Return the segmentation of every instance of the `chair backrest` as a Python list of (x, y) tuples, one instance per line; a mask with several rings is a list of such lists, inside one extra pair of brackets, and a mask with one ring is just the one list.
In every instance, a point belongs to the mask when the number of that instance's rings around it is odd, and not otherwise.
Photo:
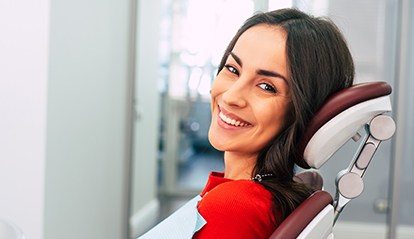
[(324, 191), (319, 190), (314, 193), (308, 198), (287, 217), (278, 227), (274, 232), (270, 238), (271, 239), (286, 239), (297, 238), (299, 235), (318, 214), (327, 206), (331, 204), (333, 200), (330, 194)]
[[(327, 99), (310, 122), (299, 145), (303, 158), (295, 163), (299, 166), (306, 169), (311, 168), (318, 169), (341, 147), (363, 127), (369, 125), (368, 130), (369, 136), (363, 144), (369, 143), (366, 151), (361, 146), (350, 167), (339, 174), (337, 180), (341, 180), (343, 175), (348, 175), (337, 185), (338, 189), (335, 200), (333, 200), (330, 194), (324, 191), (316, 191), (289, 215), (279, 226), (272, 235), (270, 239), (293, 238), (326, 238), (330, 233), (337, 217), (346, 203), (360, 194), (351, 197), (345, 198), (345, 204), (338, 206), (338, 197), (344, 197), (341, 193), (346, 192), (347, 188), (352, 187), (348, 178), (359, 178), (356, 183), (362, 184), (362, 177), (380, 141), (390, 138), (395, 130), (395, 125), (390, 117), (384, 120), (376, 120), (374, 127), (374, 119), (386, 112), (391, 111), (391, 103), (389, 97), (391, 86), (384, 82), (360, 83), (336, 93)], [(296, 176), (293, 180), (307, 184), (319, 182), (311, 187), (315, 189), (321, 189), (323, 182), (321, 177), (313, 172)], [(384, 132), (378, 133), (373, 132), (374, 128), (378, 128), (378, 124), (385, 124), (388, 128)], [(334, 201), (335, 208), (331, 205)], [(376, 133), (381, 137), (375, 137)], [(357, 167), (355, 171), (353, 164)]]

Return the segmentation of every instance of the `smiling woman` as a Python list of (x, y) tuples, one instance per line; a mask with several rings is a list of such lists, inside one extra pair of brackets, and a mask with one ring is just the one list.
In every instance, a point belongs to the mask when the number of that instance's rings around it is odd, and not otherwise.
[[(276, 135), (282, 130), (290, 100), (288, 86), (285, 80), (287, 73), (285, 48), (286, 34), (282, 29), (267, 25), (259, 25), (251, 28), (241, 35), (232, 51), (227, 58), (225, 65), (219, 73), (213, 85), (211, 94), (212, 118), (209, 134), (209, 140), (216, 149), (226, 152), (225, 157), (226, 164), (231, 164), (233, 168), (226, 168), (225, 176), (233, 179), (246, 178), (251, 178), (251, 173), (257, 157), (257, 153)], [(248, 127), (228, 127), (228, 122), (232, 121), (247, 122)], [(243, 161), (234, 156), (233, 151), (247, 155)]]
[[(180, 225), (194, 221), (188, 227), (192, 238), (268, 238), (281, 222), (302, 202), (311, 194), (313, 190), (302, 184), (293, 181), (295, 163), (300, 162), (298, 143), (310, 119), (329, 95), (352, 85), (354, 74), (354, 67), (352, 58), (343, 36), (335, 25), (329, 20), (313, 17), (294, 9), (282, 9), (270, 12), (257, 14), (247, 20), (234, 37), (227, 48), (219, 66), (218, 73), (211, 90), (211, 103), (212, 119), (209, 131), (209, 141), (217, 150), (224, 151), (225, 173), (211, 173), (208, 182), (200, 195), (189, 203), (185, 209), (177, 211), (166, 223), (161, 223), (157, 230), (178, 230), (177, 227), (165, 227), (173, 224)], [(186, 221), (182, 215), (198, 215)], [(193, 208), (195, 213), (187, 212)]]

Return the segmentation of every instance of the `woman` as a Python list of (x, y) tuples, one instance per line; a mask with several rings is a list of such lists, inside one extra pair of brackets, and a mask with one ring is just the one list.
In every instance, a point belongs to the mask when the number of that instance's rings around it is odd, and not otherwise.
[(299, 162), (298, 143), (309, 120), (329, 95), (353, 84), (354, 67), (351, 55), (343, 37), (337, 27), (328, 20), (313, 17), (294, 9), (283, 9), (255, 15), (246, 21), (234, 37), (227, 48), (219, 66), (218, 73), (211, 90), (211, 100), (212, 120), (209, 132), (209, 141), (217, 150), (224, 151), (225, 173), (211, 173), (197, 206), (198, 213), (206, 221), (196, 228), (193, 238), (268, 238), (280, 223), (304, 200), (311, 194), (312, 190), (303, 185), (293, 181), (295, 162)]
[[(217, 149), (224, 152), (225, 171), (223, 175), (213, 173), (201, 195), (203, 199), (199, 203), (198, 210), (208, 223), (196, 234), (194, 238), (268, 238), (284, 218), (313, 192), (305, 186), (294, 182), (294, 162), (302, 158), (298, 153), (298, 143), (308, 122), (316, 111), (330, 94), (352, 85), (354, 74), (354, 67), (351, 55), (343, 37), (337, 27), (330, 21), (313, 17), (293, 9), (282, 9), (266, 13), (260, 13), (247, 20), (234, 37), (227, 48), (219, 66), (218, 73), (211, 91), (212, 120), (209, 132), (209, 141)], [(259, 174), (262, 180), (250, 180)]]

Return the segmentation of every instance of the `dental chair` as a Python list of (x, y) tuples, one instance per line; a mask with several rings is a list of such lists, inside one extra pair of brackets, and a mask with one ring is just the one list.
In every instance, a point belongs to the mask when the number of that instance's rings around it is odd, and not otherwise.
[(327, 192), (322, 190), (323, 178), (315, 171), (306, 171), (296, 176), (293, 180), (311, 185), (316, 191), (291, 213), (272, 234), (271, 239), (285, 239), (296, 238), (305, 239), (334, 238), (332, 231), (334, 225), (345, 205), (362, 193), (364, 187), (363, 177), (375, 153), (381, 142), (392, 137), (395, 131), (395, 124), (392, 118), (385, 113), (391, 112), (391, 104), (390, 100), (391, 86), (384, 82), (373, 82), (354, 85), (331, 96), (317, 112), (309, 124), (300, 144), (300, 151), (303, 155), (303, 159), (295, 163), (305, 169), (319, 169), (341, 147), (351, 138), (356, 141), (360, 140), (359, 130), (365, 130), (366, 134), (363, 138), (358, 149), (347, 168), (339, 172), (336, 178), (336, 194), (334, 198)]

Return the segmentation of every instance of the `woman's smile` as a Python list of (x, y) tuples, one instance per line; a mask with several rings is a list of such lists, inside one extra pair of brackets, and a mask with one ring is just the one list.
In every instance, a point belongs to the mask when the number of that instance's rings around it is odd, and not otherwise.
[(244, 129), (252, 127), (253, 125), (236, 115), (218, 106), (219, 112), (217, 116), (217, 121), (218, 125), (225, 129), (233, 130), (238, 129)]

